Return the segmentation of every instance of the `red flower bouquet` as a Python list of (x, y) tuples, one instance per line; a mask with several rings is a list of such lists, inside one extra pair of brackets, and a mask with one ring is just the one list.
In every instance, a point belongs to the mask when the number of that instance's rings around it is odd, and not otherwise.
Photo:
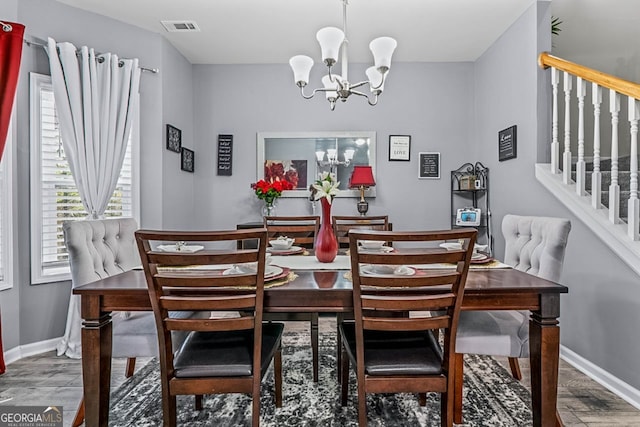
[(282, 191), (287, 190), (292, 190), (293, 186), (290, 182), (283, 180), (277, 180), (273, 182), (268, 182), (264, 180), (260, 180), (252, 185), (251, 183), (251, 187), (255, 192), (256, 196), (260, 199), (264, 200), (268, 204), (273, 204), (274, 200), (282, 195)]

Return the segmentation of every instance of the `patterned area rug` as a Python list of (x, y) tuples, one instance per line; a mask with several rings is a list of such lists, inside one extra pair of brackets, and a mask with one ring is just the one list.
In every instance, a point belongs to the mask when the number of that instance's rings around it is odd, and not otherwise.
[[(283, 338), (283, 407), (275, 409), (272, 366), (262, 383), (261, 398), (261, 426), (357, 426), (355, 376), (352, 369), (348, 407), (340, 406), (340, 388), (336, 379), (335, 334), (320, 333), (320, 362), (319, 383), (313, 383), (309, 334), (288, 331)], [(465, 355), (464, 426), (528, 426), (532, 424), (529, 392), (517, 381), (492, 357)], [(155, 358), (113, 392), (111, 400), (110, 426), (162, 426), (161, 388), (158, 363)], [(427, 406), (420, 407), (415, 394), (376, 394), (367, 396), (369, 426), (440, 426), (439, 394), (429, 392)], [(178, 396), (178, 425), (194, 427), (215, 426), (249, 426), (251, 421), (250, 398), (247, 394), (205, 395), (203, 411), (194, 411), (194, 396)]]

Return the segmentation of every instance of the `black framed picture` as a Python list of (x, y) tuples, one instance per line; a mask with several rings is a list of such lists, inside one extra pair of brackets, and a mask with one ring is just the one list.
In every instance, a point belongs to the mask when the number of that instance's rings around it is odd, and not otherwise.
[(419, 179), (440, 179), (440, 152), (419, 152)]
[(186, 148), (182, 147), (181, 152), (181, 170), (193, 173), (194, 171), (194, 161), (195, 163), (194, 155), (194, 151)]
[(181, 130), (167, 123), (166, 128), (166, 149), (177, 153), (181, 153)]
[(498, 138), (498, 149), (499, 161), (502, 161), (518, 157), (517, 156), (517, 127), (518, 126), (514, 125), (510, 127), (503, 130), (499, 131)]
[(411, 136), (407, 135), (389, 135), (389, 161), (410, 161), (410, 150)]

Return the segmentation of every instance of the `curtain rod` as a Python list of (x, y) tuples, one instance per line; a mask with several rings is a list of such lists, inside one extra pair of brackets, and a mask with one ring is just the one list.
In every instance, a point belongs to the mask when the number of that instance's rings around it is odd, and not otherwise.
[[(24, 43), (31, 47), (35, 46), (42, 47), (46, 49), (47, 45), (44, 40), (42, 40), (32, 36), (30, 36), (32, 40), (29, 40), (25, 38), (23, 39)], [(155, 74), (159, 73), (160, 70), (157, 68), (148, 68), (140, 66), (139, 65), (140, 70), (145, 72), (149, 72)], [(0, 25), (3, 25), (3, 30), (5, 24), (0, 21)]]

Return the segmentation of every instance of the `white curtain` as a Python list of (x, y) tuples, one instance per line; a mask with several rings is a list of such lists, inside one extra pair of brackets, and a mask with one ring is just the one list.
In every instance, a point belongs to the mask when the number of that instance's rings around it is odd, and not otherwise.
[[(50, 37), (47, 46), (55, 101), (64, 151), (83, 204), (91, 219), (102, 218), (115, 189), (122, 166), (130, 133), (133, 113), (139, 100), (140, 70), (137, 59), (121, 59), (112, 53), (95, 54), (94, 50), (84, 46), (79, 49), (69, 42), (57, 43)], [(81, 321), (79, 296), (71, 295), (65, 334), (57, 349), (59, 355), (65, 354), (73, 358), (81, 358), (81, 342), (80, 335)]]
[(55, 40), (48, 38), (48, 47), (51, 75), (63, 146), (74, 179), (78, 188), (82, 202), (90, 217), (96, 219), (103, 216), (117, 183), (125, 154), (135, 105), (139, 100), (140, 70), (137, 59), (121, 59), (110, 53), (96, 55), (93, 49), (84, 46), (78, 50), (73, 44), (66, 42), (56, 44)]

